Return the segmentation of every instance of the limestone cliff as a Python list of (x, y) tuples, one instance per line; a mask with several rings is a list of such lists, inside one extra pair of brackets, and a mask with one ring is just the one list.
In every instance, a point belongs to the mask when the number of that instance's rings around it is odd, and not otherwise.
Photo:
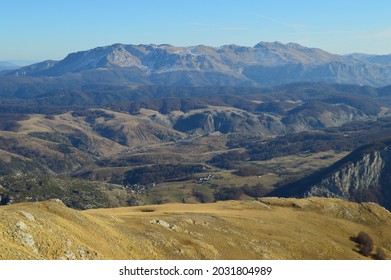
[(340, 169), (323, 178), (321, 182), (311, 187), (304, 195), (309, 196), (342, 197), (340, 198), (350, 199), (356, 192), (378, 187), (380, 183), (381, 174), (385, 164), (383, 156), (390, 149), (386, 149), (380, 152), (376, 150), (365, 155), (358, 161), (349, 163)]
[(391, 147), (389, 141), (382, 142), (362, 147), (356, 150), (335, 164), (323, 170), (321, 170), (307, 177), (296, 182), (285, 185), (269, 194), (271, 196), (294, 197), (309, 197), (313, 196), (324, 197), (335, 197), (358, 202), (375, 202), (391, 210), (391, 182), (389, 179), (391, 176)]

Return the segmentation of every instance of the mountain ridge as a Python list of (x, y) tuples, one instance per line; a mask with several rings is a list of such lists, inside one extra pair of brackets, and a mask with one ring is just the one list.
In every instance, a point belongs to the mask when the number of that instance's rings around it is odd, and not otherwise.
[(6, 61), (0, 61), (0, 72), (3, 71), (8, 70), (12, 70), (16, 69), (21, 68), (21, 66), (16, 64), (12, 62)]
[(202, 45), (186, 47), (177, 47), (165, 44), (159, 45), (136, 45), (116, 44), (68, 54), (62, 61), (46, 61), (21, 68), (14, 71), (3, 72), (3, 76), (59, 77), (74, 74), (78, 75), (92, 83), (99, 83), (99, 78), (93, 76), (111, 75), (109, 81), (122, 83), (190, 86), (222, 85), (249, 86), (266, 86), (305, 81), (310, 82), (322, 81), (334, 83), (347, 83), (363, 85), (380, 86), (391, 84), (391, 65), (386, 63), (371, 62), (363, 56), (344, 56), (333, 54), (317, 48), (308, 48), (295, 43), (284, 44), (279, 42), (261, 42), (252, 47), (233, 45), (226, 45), (219, 47), (211, 47)]

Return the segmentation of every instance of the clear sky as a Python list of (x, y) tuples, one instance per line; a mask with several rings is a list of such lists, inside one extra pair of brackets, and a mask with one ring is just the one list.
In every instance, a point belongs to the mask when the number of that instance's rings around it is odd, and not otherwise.
[(391, 54), (391, 0), (385, 0), (205, 0), (0, 0), (0, 60), (30, 60), (37, 61), (49, 59), (61, 59), (71, 52), (117, 43), (134, 44), (161, 44), (166, 43), (178, 46), (203, 45), (217, 46), (232, 44), (252, 46), (261, 41), (295, 42), (310, 47), (317, 47), (333, 53), (343, 54), (357, 52), (384, 54)]

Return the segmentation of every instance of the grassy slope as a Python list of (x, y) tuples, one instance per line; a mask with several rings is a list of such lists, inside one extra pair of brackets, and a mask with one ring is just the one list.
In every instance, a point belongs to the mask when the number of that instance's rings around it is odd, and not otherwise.
[(364, 230), (372, 236), (376, 245), (384, 248), (389, 257), (391, 252), (391, 213), (373, 203), (357, 204), (334, 199), (285, 199), (267, 198), (260, 201), (231, 201), (208, 204), (172, 204), (80, 211), (67, 208), (60, 202), (51, 201), (10, 205), (0, 208), (0, 241), (0, 259), (168, 259), (365, 259), (357, 251), (356, 244), (349, 238)]

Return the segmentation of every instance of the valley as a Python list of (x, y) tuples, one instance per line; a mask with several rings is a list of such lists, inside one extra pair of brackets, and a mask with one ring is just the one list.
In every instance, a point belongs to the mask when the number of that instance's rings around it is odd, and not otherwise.
[[(70, 54), (62, 61), (48, 61), (0, 73), (0, 214), (3, 220), (2, 239), (10, 247), (0, 247), (0, 258), (24, 259), (233, 259), (232, 250), (242, 259), (374, 259), (376, 255), (363, 256), (352, 239), (362, 230), (369, 233), (388, 257), (391, 249), (390, 231), (391, 189), (390, 172), (391, 156), (391, 93), (388, 57), (352, 55), (340, 56), (294, 44), (261, 43), (247, 48), (238, 46), (179, 48), (167, 45), (114, 45)], [(86, 231), (96, 231), (93, 242), (85, 238)]]
[[(353, 87), (344, 88), (323, 84), (301, 84), (248, 94), (221, 94), (209, 97), (171, 98), (119, 102), (98, 106), (84, 103), (82, 107), (44, 105), (40, 106), (16, 104), (13, 112), (1, 113), (3, 128), (0, 132), (1, 174), (7, 183), (1, 184), (0, 191), (9, 197), (11, 202), (37, 201), (55, 198), (61, 198), (67, 206), (84, 209), (106, 206), (116, 207), (121, 206), (185, 202), (189, 203), (210, 202), (229, 199), (254, 199), (265, 195), (285, 185), (310, 175), (333, 164), (361, 146), (386, 138), (391, 134), (390, 108), (378, 105), (381, 89), (372, 88), (370, 96), (359, 91), (369, 92), (367, 88)], [(27, 108), (42, 111), (26, 114), (16, 113)], [(373, 201), (373, 196), (362, 195), (360, 201)], [(95, 193), (90, 198), (88, 192)], [(59, 183), (48, 183), (53, 180)]]

